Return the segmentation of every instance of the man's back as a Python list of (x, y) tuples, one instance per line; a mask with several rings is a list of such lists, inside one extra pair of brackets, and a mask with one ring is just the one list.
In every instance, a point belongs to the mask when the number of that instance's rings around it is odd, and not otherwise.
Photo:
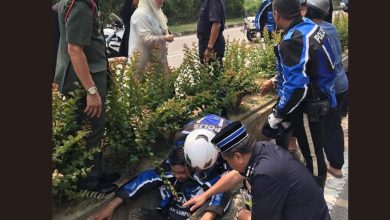
[(253, 209), (252, 219), (259, 219), (262, 217), (272, 219), (295, 220), (324, 220), (329, 218), (328, 209), (323, 196), (323, 192), (305, 166), (295, 159), (292, 154), (281, 147), (270, 142), (258, 142), (255, 147), (253, 153), (256, 159), (252, 161), (254, 169), (252, 175), (250, 175), (249, 181), (252, 187)]
[(334, 54), (329, 42), (328, 38), (324, 32), (319, 27), (310, 20), (305, 18), (292, 20), (290, 27), (284, 33), (279, 48), (277, 56), (279, 60), (280, 69), (283, 76), (278, 78), (282, 80), (286, 79), (289, 83), (281, 84), (283, 86), (278, 89), (281, 101), (278, 104), (278, 113), (284, 115), (296, 106), (300, 102), (302, 98), (313, 99), (313, 90), (321, 98), (329, 98), (332, 107), (336, 107), (336, 99), (333, 86), (336, 75), (334, 73)]
[(341, 44), (339, 39), (339, 35), (335, 26), (332, 24), (325, 21), (323, 21), (318, 23), (318, 24), (327, 34), (332, 44), (332, 48), (335, 54), (335, 71), (337, 75), (335, 83), (335, 88), (336, 94), (346, 91), (348, 88), (348, 79), (345, 72), (342, 61), (342, 51)]

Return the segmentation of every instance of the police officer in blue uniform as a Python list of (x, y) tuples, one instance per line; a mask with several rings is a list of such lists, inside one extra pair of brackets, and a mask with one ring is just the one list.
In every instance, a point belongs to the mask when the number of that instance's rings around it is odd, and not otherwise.
[(253, 137), (246, 132), (246, 128), (238, 121), (229, 125), (220, 131), (211, 141), (215, 146), (219, 148), (222, 156), (234, 170), (226, 174), (206, 192), (189, 200), (183, 205), (192, 205), (191, 209), (195, 209), (205, 202), (211, 196), (217, 193), (223, 192), (232, 188), (245, 179), (247, 179), (250, 185), (252, 200), (252, 211), (242, 210), (238, 213), (238, 219), (245, 219), (258, 220), (262, 219), (271, 220), (329, 220), (329, 213), (327, 205), (323, 195), (323, 191), (316, 183), (310, 172), (285, 149), (270, 142), (256, 142)]
[[(305, 159), (307, 168), (312, 172), (320, 186), (324, 187), (326, 179), (327, 170), (323, 152), (324, 141), (323, 138), (323, 128), (324, 120), (331, 108), (335, 108), (337, 104), (335, 91), (334, 87), (335, 83), (336, 74), (334, 70), (335, 66), (335, 56), (331, 46), (331, 43), (326, 33), (317, 25), (309, 19), (303, 17), (302, 19), (299, 0), (273, 0), (273, 6), (274, 16), (277, 26), (284, 30), (282, 39), (275, 50), (278, 68), (280, 69), (278, 76), (278, 94), (279, 98), (274, 110), (268, 117), (268, 123), (265, 127), (265, 129), (281, 130), (281, 125), (285, 129), (292, 127), (303, 155)], [(314, 150), (316, 160), (313, 159), (311, 155)], [(315, 160), (318, 164), (313, 164)]]

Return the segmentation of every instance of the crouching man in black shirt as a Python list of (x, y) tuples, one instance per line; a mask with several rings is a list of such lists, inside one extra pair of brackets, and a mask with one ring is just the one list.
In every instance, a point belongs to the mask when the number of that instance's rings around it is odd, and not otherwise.
[(330, 219), (327, 205), (323, 195), (323, 190), (318, 185), (311, 174), (305, 166), (295, 159), (293, 155), (283, 148), (270, 142), (257, 142), (247, 133), (245, 128), (241, 123), (237, 121), (224, 128), (210, 141), (219, 148), (222, 156), (234, 170), (225, 175), (206, 192), (189, 200), (183, 205), (192, 205), (190, 209), (195, 209), (208, 200), (208, 198), (214, 194), (226, 191), (232, 188), (245, 179), (249, 182), (251, 191), (252, 201), (252, 211), (242, 210), (238, 213), (238, 219), (255, 220), (265, 219), (268, 220), (326, 220)]

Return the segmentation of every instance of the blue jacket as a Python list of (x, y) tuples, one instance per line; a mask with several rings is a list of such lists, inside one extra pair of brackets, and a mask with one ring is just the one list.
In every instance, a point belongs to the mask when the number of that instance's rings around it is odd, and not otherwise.
[(256, 14), (255, 19), (255, 26), (257, 31), (259, 31), (263, 32), (264, 28), (266, 27), (269, 32), (273, 32), (275, 29), (275, 24), (272, 12), (272, 0), (264, 0), (264, 1), (260, 6)]
[(293, 111), (302, 101), (320, 98), (329, 100), (332, 108), (337, 106), (334, 86), (336, 75), (334, 70), (335, 66), (335, 56), (329, 39), (326, 33), (317, 25), (307, 18), (300, 18), (293, 21), (290, 26), (285, 30), (281, 41), (275, 49), (275, 54), (277, 58), (277, 71), (279, 71), (278, 78), (278, 89), (279, 101), (277, 105), (278, 114), (283, 117)]
[[(203, 180), (195, 180), (190, 178), (183, 182), (177, 181), (170, 169), (169, 161), (167, 160), (160, 165), (163, 167), (165, 176), (175, 189), (178, 194), (176, 198), (172, 196), (172, 192), (164, 185), (163, 180), (157, 169), (152, 169), (141, 172), (135, 177), (120, 187), (116, 193), (117, 196), (124, 200), (134, 198), (154, 188), (158, 187), (160, 192), (161, 198), (160, 204), (157, 208), (161, 213), (170, 217), (170, 219), (177, 220), (185, 220), (191, 216), (189, 208), (183, 207), (183, 203), (187, 201), (193, 197), (202, 193), (205, 191), (219, 180), (221, 176), (216, 172), (210, 173), (208, 177)], [(230, 196), (225, 193), (220, 193), (215, 195), (210, 199), (207, 210), (211, 210), (221, 215), (225, 212), (229, 205), (230, 201)]]
[(338, 94), (344, 92), (349, 89), (348, 88), (348, 83), (349, 85), (348, 79), (343, 66), (342, 59), (342, 53), (341, 44), (339, 39), (339, 35), (337, 31), (337, 30), (333, 24), (323, 21), (318, 24), (326, 33), (329, 37), (333, 50), (335, 54), (335, 71), (337, 75), (336, 77), (335, 84), (335, 90), (336, 94)]

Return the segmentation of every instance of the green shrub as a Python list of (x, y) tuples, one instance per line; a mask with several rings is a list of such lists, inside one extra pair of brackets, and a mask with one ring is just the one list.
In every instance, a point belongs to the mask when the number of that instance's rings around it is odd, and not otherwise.
[(334, 20), (334, 22), (333, 22), (337, 29), (339, 33), (340, 43), (341, 41), (342, 50), (344, 50), (348, 49), (348, 14), (345, 13), (341, 11), (340, 11), (335, 15)]
[(85, 138), (90, 129), (88, 124), (80, 124), (76, 118), (77, 108), (77, 104), (84, 91), (80, 89), (73, 92), (66, 96), (59, 93), (56, 87), (54, 87), (52, 93), (52, 165), (52, 196), (54, 201), (54, 205), (58, 206), (70, 201), (77, 201), (83, 198), (83, 194), (76, 191), (76, 185), (79, 178), (84, 177), (90, 172), (91, 167), (85, 167), (85, 161), (92, 160), (95, 153), (101, 150), (99, 147), (87, 150)]
[(128, 62), (115, 62), (110, 64), (111, 74), (111, 85), (106, 98), (106, 126), (104, 136), (104, 148), (99, 148), (88, 151), (85, 146), (85, 137), (88, 132), (88, 125), (78, 124), (75, 118), (76, 104), (84, 91), (78, 89), (71, 98), (66, 98), (57, 92), (53, 92), (53, 173), (52, 177), (53, 183), (52, 189), (54, 202), (59, 205), (69, 201), (76, 201), (86, 196), (85, 192), (77, 192), (75, 186), (78, 179), (84, 176), (90, 171), (91, 167), (86, 167), (84, 163), (91, 159), (95, 152), (102, 150), (107, 168), (111, 171), (124, 171), (135, 167), (143, 158), (153, 156), (162, 149), (170, 146), (174, 133), (190, 120), (210, 113), (222, 115), (229, 113), (237, 113), (243, 97), (257, 91), (256, 79), (274, 74), (274, 59), (272, 47), (278, 36), (274, 35), (274, 39), (266, 38), (262, 44), (247, 44), (242, 41), (227, 41), (223, 66), (218, 62), (213, 62), (209, 65), (200, 64), (197, 47), (193, 43), (192, 47), (184, 46), (184, 61), (178, 69), (165, 69), (159, 64), (155, 62), (141, 73), (142, 77), (141, 81), (134, 78), (137, 55)]
[(262, 0), (245, 0), (244, 3), (244, 9), (246, 10), (247, 14), (247, 16), (255, 16), (260, 6), (260, 4), (264, 1)]

